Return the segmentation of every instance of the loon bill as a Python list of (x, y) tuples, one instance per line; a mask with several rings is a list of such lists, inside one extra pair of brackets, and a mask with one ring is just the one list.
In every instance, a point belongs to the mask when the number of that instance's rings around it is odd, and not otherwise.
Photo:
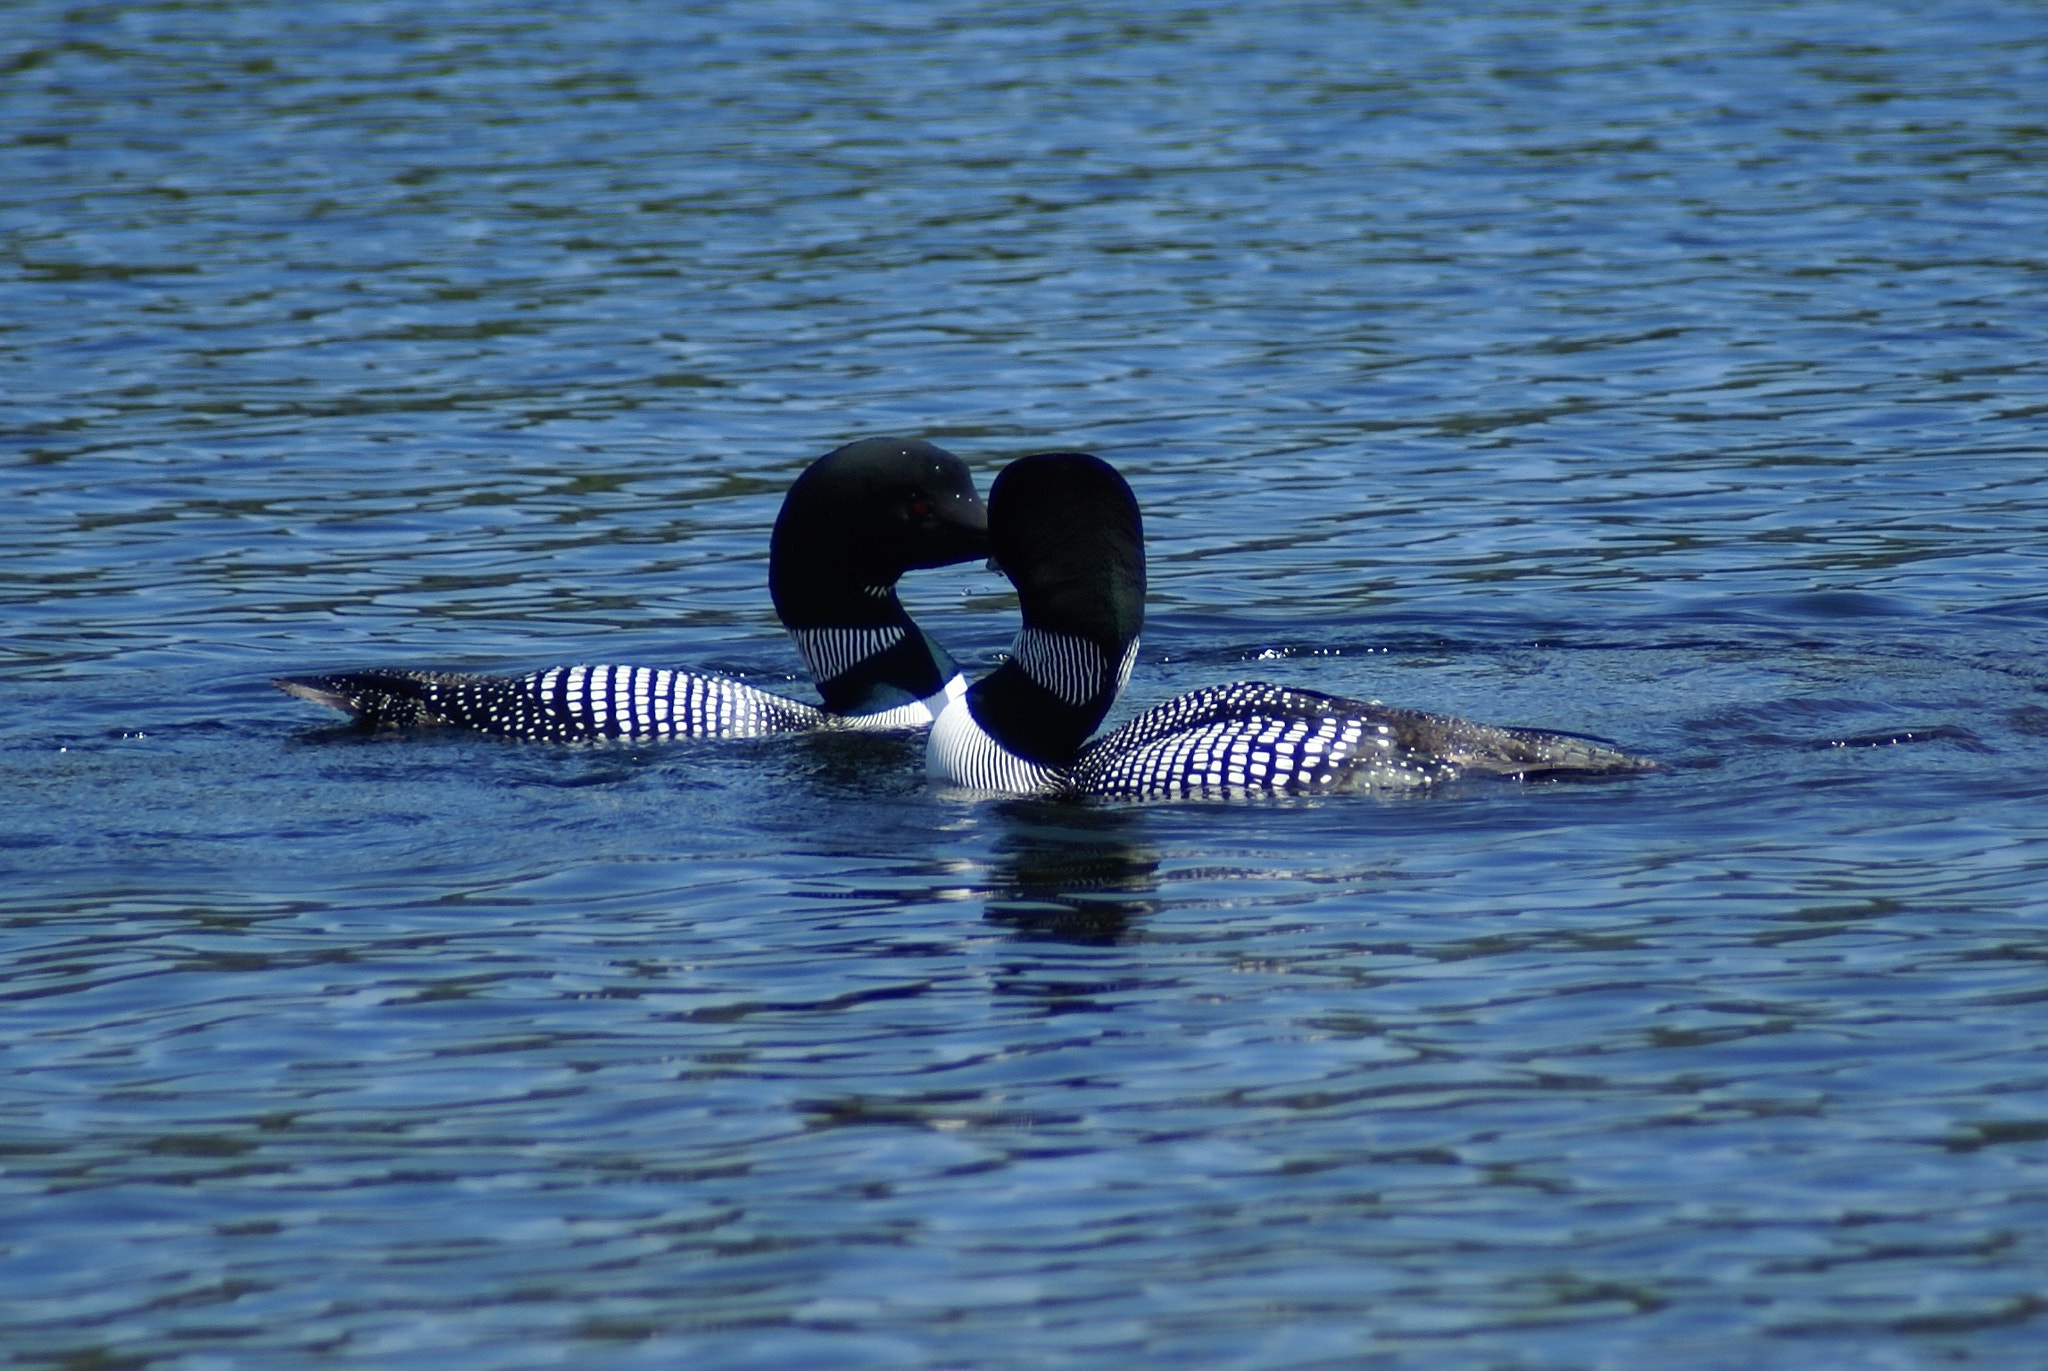
[(1584, 736), (1487, 725), (1262, 682), (1244, 682), (1195, 691), (1152, 708), (1099, 739), (1088, 741), (1127, 683), (1142, 626), (1145, 577), (1142, 523), (1131, 489), (1112, 467), (1087, 453), (1047, 453), (1020, 458), (999, 474), (989, 496), (993, 558), (1017, 587), (1023, 624), (1008, 661), (942, 710), (927, 744), (932, 777), (963, 788), (998, 794), (1150, 798), (1407, 790), (1480, 774), (1522, 779), (1637, 773), (1656, 765)]
[(927, 725), (966, 689), (955, 663), (907, 614), (895, 590), (901, 575), (987, 556), (987, 513), (963, 461), (919, 439), (873, 438), (847, 444), (816, 460), (794, 482), (777, 517), (770, 543), (769, 589), (778, 614), (818, 686), (822, 704), (813, 705), (715, 675), (628, 665), (560, 665), (519, 677), (388, 668), (274, 679), (274, 684), (294, 696), (347, 713), (365, 727), (461, 727), (498, 736), (553, 742), (611, 739), (731, 738), (816, 729), (914, 729)]

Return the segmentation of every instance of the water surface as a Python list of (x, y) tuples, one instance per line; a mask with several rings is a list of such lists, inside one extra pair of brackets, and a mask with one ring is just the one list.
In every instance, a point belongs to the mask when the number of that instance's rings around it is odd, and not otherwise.
[[(1006, 6), (625, 5), (572, 15), (485, 3), (65, 6), (28, 0), (0, 37), (6, 387), (0, 445), (0, 1348), (29, 1366), (1362, 1365), (1495, 1368), (2014, 1365), (2048, 1336), (2048, 665), (2048, 235), (2048, 22), (2029, 4)], [(840, 738), (582, 749), (349, 733), (266, 685), (279, 672), (413, 663), (515, 670), (586, 659), (686, 665), (804, 691), (765, 594), (766, 535), (784, 487), (810, 457), (865, 433), (917, 433), (963, 454), (984, 484), (1021, 452), (1079, 446), (1115, 461), (1145, 506), (1152, 564), (1149, 630), (1126, 708), (1245, 676), (1619, 739), (1669, 769), (1618, 785), (1467, 786), (1421, 799), (1050, 807), (934, 793), (915, 740)], [(998, 576), (956, 567), (905, 584), (914, 613), (977, 670), (1008, 644), (1015, 606)]]

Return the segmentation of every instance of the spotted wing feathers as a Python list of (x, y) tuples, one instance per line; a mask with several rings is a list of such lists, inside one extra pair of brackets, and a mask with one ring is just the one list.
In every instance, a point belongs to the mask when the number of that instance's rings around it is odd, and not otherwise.
[(1159, 705), (1089, 746), (1074, 768), (1075, 789), (1084, 794), (1144, 798), (1207, 795), (1413, 789), (1476, 774), (1529, 778), (1571, 774), (1604, 774), (1648, 769), (1651, 765), (1590, 739), (1486, 725), (1250, 681), (1200, 690)]
[(333, 675), (276, 679), (274, 684), (294, 696), (348, 713), (369, 726), (400, 728), (451, 726), (502, 736), (549, 742), (572, 742), (604, 739), (735, 738), (828, 726), (829, 716), (815, 707), (724, 678), (656, 668), (596, 665), (553, 668), (521, 677), (408, 670), (374, 670)]

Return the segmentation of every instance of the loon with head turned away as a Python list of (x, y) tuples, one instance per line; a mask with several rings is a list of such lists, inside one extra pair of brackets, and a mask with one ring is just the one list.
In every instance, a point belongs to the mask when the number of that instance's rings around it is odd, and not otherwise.
[(986, 556), (987, 514), (964, 462), (925, 441), (876, 437), (845, 445), (812, 463), (793, 483), (776, 521), (770, 544), (769, 589), (778, 613), (819, 687), (822, 708), (718, 676), (641, 666), (603, 665), (558, 666), (523, 676), (384, 669), (274, 680), (287, 693), (349, 713), (362, 725), (385, 727), (453, 727), (551, 743), (606, 739), (729, 738), (811, 729), (907, 729), (925, 726), (965, 687), (952, 659), (917, 627), (897, 598), (900, 575)]
[(1129, 487), (1112, 467), (1087, 453), (1050, 453), (1019, 458), (999, 475), (988, 499), (993, 559), (1017, 587), (1023, 623), (1007, 661), (943, 709), (928, 740), (928, 767), (935, 779), (963, 788), (999, 794), (1157, 798), (1407, 790), (1480, 774), (1520, 779), (1641, 772), (1655, 765), (1583, 736), (1493, 726), (1260, 682), (1245, 682), (1197, 690), (1150, 709), (1091, 744), (1088, 740), (1129, 679), (1143, 618), (1145, 565), (1141, 517)]

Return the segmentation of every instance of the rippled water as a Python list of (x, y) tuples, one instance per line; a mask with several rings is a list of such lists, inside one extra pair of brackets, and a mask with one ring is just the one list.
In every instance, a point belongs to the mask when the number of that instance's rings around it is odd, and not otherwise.
[[(2048, 1339), (2048, 442), (2048, 21), (2034, 4), (1011, 6), (617, 5), (571, 13), (489, 4), (25, 4), (0, 20), (3, 409), (0, 461), (0, 1351), (65, 1367), (1060, 1364), (1628, 1367), (2018, 1365)], [(339, 731), (264, 683), (277, 671), (424, 663), (517, 669), (595, 657), (794, 678), (764, 590), (766, 531), (789, 478), (839, 441), (882, 431), (929, 436), (992, 475), (1022, 451), (1083, 446), (1119, 464), (1147, 509), (1151, 621), (1130, 705), (1248, 674), (1488, 719), (1601, 733), (1670, 764), (1640, 782), (1465, 790), (1412, 800), (1113, 807), (974, 802), (929, 791), (916, 742), (863, 737), (586, 750)], [(1000, 578), (964, 567), (915, 577), (906, 598), (963, 660), (987, 664), (1015, 627)]]

